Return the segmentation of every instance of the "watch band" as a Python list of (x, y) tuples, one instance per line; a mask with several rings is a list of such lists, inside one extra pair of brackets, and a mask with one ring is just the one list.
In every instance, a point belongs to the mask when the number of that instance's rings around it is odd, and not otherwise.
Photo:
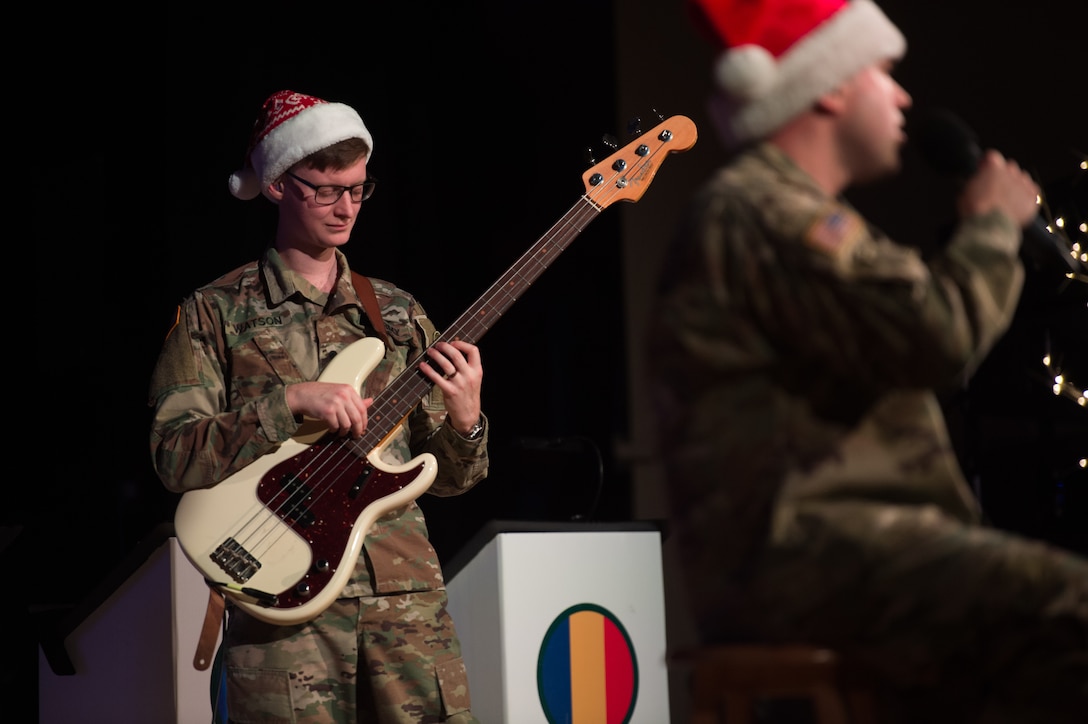
[(484, 429), (484, 423), (482, 415), (480, 418), (464, 436), (465, 437), (470, 440), (475, 440), (482, 436)]

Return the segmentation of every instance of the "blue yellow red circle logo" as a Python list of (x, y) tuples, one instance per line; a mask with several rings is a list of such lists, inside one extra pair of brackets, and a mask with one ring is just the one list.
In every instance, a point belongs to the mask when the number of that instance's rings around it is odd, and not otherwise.
[(630, 637), (619, 619), (605, 608), (591, 604), (580, 604), (568, 608), (553, 621), (543, 639), (538, 657), (537, 680), (539, 697), (549, 724), (628, 724), (634, 710), (638, 691), (638, 672), (636, 655)]

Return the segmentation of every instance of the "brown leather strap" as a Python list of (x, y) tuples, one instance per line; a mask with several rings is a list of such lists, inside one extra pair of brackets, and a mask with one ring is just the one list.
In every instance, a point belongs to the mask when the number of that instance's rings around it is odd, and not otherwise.
[(216, 588), (209, 586), (209, 600), (193, 663), (195, 668), (202, 671), (208, 669), (214, 658), (215, 649), (219, 636), (225, 608), (225, 599), (223, 594)]
[(393, 349), (393, 344), (386, 331), (372, 284), (369, 278), (351, 271), (353, 285), (371, 323), (378, 335), (385, 342), (387, 349)]

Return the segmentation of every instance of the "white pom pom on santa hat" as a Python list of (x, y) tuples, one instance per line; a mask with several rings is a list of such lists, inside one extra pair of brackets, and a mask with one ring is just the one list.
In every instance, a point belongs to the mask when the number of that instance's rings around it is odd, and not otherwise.
[(244, 200), (248, 200), (256, 197), (260, 192), (260, 183), (252, 167), (247, 165), (247, 166), (231, 174), (228, 181), (229, 189), (234, 196)]
[(778, 66), (773, 56), (763, 47), (756, 45), (745, 45), (720, 54), (714, 68), (715, 80), (718, 87), (733, 97), (745, 100), (753, 100), (766, 94), (775, 84), (778, 74)]

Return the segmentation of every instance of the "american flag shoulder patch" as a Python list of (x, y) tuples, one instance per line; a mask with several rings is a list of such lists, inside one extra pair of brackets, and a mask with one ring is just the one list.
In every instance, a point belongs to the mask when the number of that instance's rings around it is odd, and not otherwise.
[(809, 227), (804, 236), (804, 240), (807, 245), (817, 250), (830, 255), (839, 256), (848, 252), (862, 236), (864, 228), (860, 218), (855, 214), (843, 209), (836, 209), (819, 218)]

